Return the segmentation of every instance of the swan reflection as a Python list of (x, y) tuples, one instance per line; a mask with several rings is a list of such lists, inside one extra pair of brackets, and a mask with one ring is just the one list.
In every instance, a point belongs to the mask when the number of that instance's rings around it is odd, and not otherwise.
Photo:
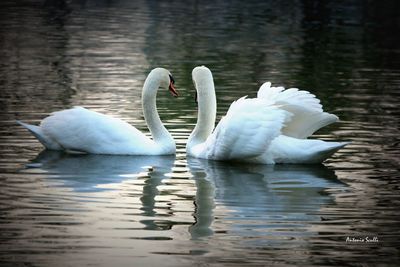
[[(57, 151), (44, 150), (26, 167), (35, 167), (31, 172), (40, 171), (58, 180), (62, 180), (66, 187), (69, 187), (78, 192), (89, 191), (93, 192), (103, 190), (101, 185), (119, 183), (129, 178), (144, 177), (152, 178), (152, 182), (146, 182), (143, 195), (144, 199), (150, 192), (154, 192), (159, 182), (156, 181), (164, 178), (164, 174), (170, 171), (174, 164), (175, 156), (125, 156), (105, 155), (83, 154), (69, 154)], [(147, 188), (146, 185), (147, 185), (153, 188)]]
[(195, 200), (196, 209), (195, 213), (196, 223), (189, 230), (193, 239), (213, 235), (215, 231), (237, 231), (239, 235), (245, 235), (254, 236), (254, 229), (259, 229), (259, 235), (282, 234), (282, 230), (292, 231), (296, 228), (305, 227), (304, 221), (318, 221), (322, 218), (317, 213), (322, 207), (334, 201), (333, 197), (325, 191), (331, 188), (341, 188), (345, 185), (338, 180), (333, 170), (323, 165), (244, 165), (198, 159), (189, 157), (188, 164), (196, 183), (197, 189)]
[[(72, 155), (58, 152), (44, 151), (36, 158), (25, 172), (44, 174), (46, 178), (61, 182), (63, 187), (71, 188), (79, 197), (81, 192), (101, 192), (91, 196), (104, 200), (104, 207), (97, 204), (92, 207), (90, 203), (85, 203), (86, 210), (96, 210), (95, 217), (104, 214), (119, 214), (129, 229), (156, 230), (168, 231), (178, 225), (189, 225), (188, 230), (192, 239), (208, 237), (214, 238), (229, 232), (234, 232), (234, 236), (246, 237), (257, 242), (270, 242), (274, 239), (297, 235), (302, 237), (313, 234), (309, 227), (311, 221), (321, 222), (320, 211), (335, 201), (327, 190), (346, 187), (337, 178), (334, 171), (322, 165), (260, 165), (236, 164), (191, 158), (179, 161), (180, 167), (176, 167), (175, 156), (116, 156), (94, 155)], [(114, 188), (110, 185), (117, 185), (117, 190), (109, 191), (113, 197), (109, 197), (101, 191), (105, 188)], [(181, 182), (189, 179), (193, 176), (193, 183)], [(135, 223), (141, 224), (134, 227)]]

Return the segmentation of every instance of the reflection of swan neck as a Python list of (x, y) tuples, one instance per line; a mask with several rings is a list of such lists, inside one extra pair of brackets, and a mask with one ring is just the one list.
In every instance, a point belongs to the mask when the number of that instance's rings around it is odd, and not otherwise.
[(198, 116), (197, 123), (194, 129), (189, 138), (188, 143), (189, 148), (205, 141), (212, 132), (214, 128), (216, 116), (216, 110), (217, 108), (215, 91), (213, 79), (211, 72), (207, 69), (200, 67), (196, 67), (193, 72), (193, 80), (196, 88), (198, 99)]
[(200, 175), (195, 179), (197, 191), (196, 189), (195, 205), (196, 207), (194, 214), (195, 222), (189, 229), (192, 239), (196, 239), (202, 237), (209, 236), (213, 234), (213, 229), (212, 231), (211, 226), (214, 220), (213, 211), (215, 207), (215, 203), (214, 199), (215, 195), (215, 189), (213, 183), (209, 181), (206, 177)]
[(166, 144), (174, 144), (173, 138), (164, 126), (161, 121), (159, 115), (157, 111), (156, 102), (157, 91), (160, 86), (161, 82), (161, 73), (153, 70), (148, 76), (144, 84), (142, 94), (142, 106), (145, 120), (147, 124), (153, 138), (156, 143), (164, 142)]

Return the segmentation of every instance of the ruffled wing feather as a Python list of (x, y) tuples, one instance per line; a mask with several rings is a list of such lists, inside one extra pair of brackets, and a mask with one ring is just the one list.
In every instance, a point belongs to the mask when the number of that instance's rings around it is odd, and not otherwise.
[(284, 124), (291, 115), (286, 111), (282, 110), (275, 106), (268, 105), (265, 101), (258, 99), (247, 99), (244, 97), (232, 103), (225, 117), (221, 119), (214, 131), (208, 138), (204, 144), (202, 155), (203, 158), (222, 160), (232, 160), (257, 156), (263, 153), (267, 148), (272, 140), (279, 135)]
[(314, 95), (306, 91), (295, 88), (286, 89), (283, 87), (271, 87), (271, 82), (265, 82), (260, 88), (257, 95), (258, 98), (267, 100), (272, 105), (280, 105), (281, 108), (289, 112), (293, 115), (290, 121), (286, 123), (285, 127), (282, 130), (282, 134), (292, 137), (303, 139), (308, 137), (321, 128), (337, 121), (338, 117), (330, 113), (323, 112), (322, 106), (319, 99)]

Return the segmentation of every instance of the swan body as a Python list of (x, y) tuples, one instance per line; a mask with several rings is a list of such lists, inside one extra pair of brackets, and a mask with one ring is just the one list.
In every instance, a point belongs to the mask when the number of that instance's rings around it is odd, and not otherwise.
[(292, 88), (286, 90), (282, 87), (271, 87), (271, 82), (264, 83), (259, 89), (257, 98), (249, 98), (243, 97), (232, 103), (226, 114), (214, 129), (216, 110), (216, 100), (213, 79), (211, 72), (208, 68), (203, 66), (194, 68), (192, 76), (197, 91), (198, 107), (198, 121), (189, 138), (186, 149), (189, 156), (207, 159), (240, 161), (264, 164), (287, 163), (301, 164), (306, 163), (320, 163), (348, 143), (342, 142), (326, 142), (321, 140), (305, 139), (317, 130), (338, 120), (337, 116), (324, 112), (319, 100), (313, 95), (308, 92)]
[(168, 70), (161, 68), (156, 68), (150, 72), (144, 84), (142, 94), (142, 104), (144, 112), (144, 116), (153, 138), (151, 139), (131, 125), (119, 119), (80, 107), (55, 112), (41, 121), (39, 126), (31, 125), (18, 121), (18, 123), (26, 128), (49, 150), (57, 150), (76, 151), (95, 154), (132, 155), (154, 155), (175, 154), (175, 143), (171, 135), (163, 125), (156, 110), (156, 94), (159, 87), (164, 88), (169, 88), (173, 95), (177, 96), (174, 86), (174, 81)]

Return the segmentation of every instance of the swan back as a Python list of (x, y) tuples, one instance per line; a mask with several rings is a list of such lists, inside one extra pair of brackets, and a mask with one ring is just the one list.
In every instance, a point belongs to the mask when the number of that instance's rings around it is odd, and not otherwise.
[(58, 142), (64, 149), (81, 151), (89, 153), (100, 154), (145, 154), (156, 148), (154, 142), (134, 127), (124, 121), (80, 107), (76, 107), (71, 109), (55, 112), (41, 122), (40, 127), (45, 134)]

